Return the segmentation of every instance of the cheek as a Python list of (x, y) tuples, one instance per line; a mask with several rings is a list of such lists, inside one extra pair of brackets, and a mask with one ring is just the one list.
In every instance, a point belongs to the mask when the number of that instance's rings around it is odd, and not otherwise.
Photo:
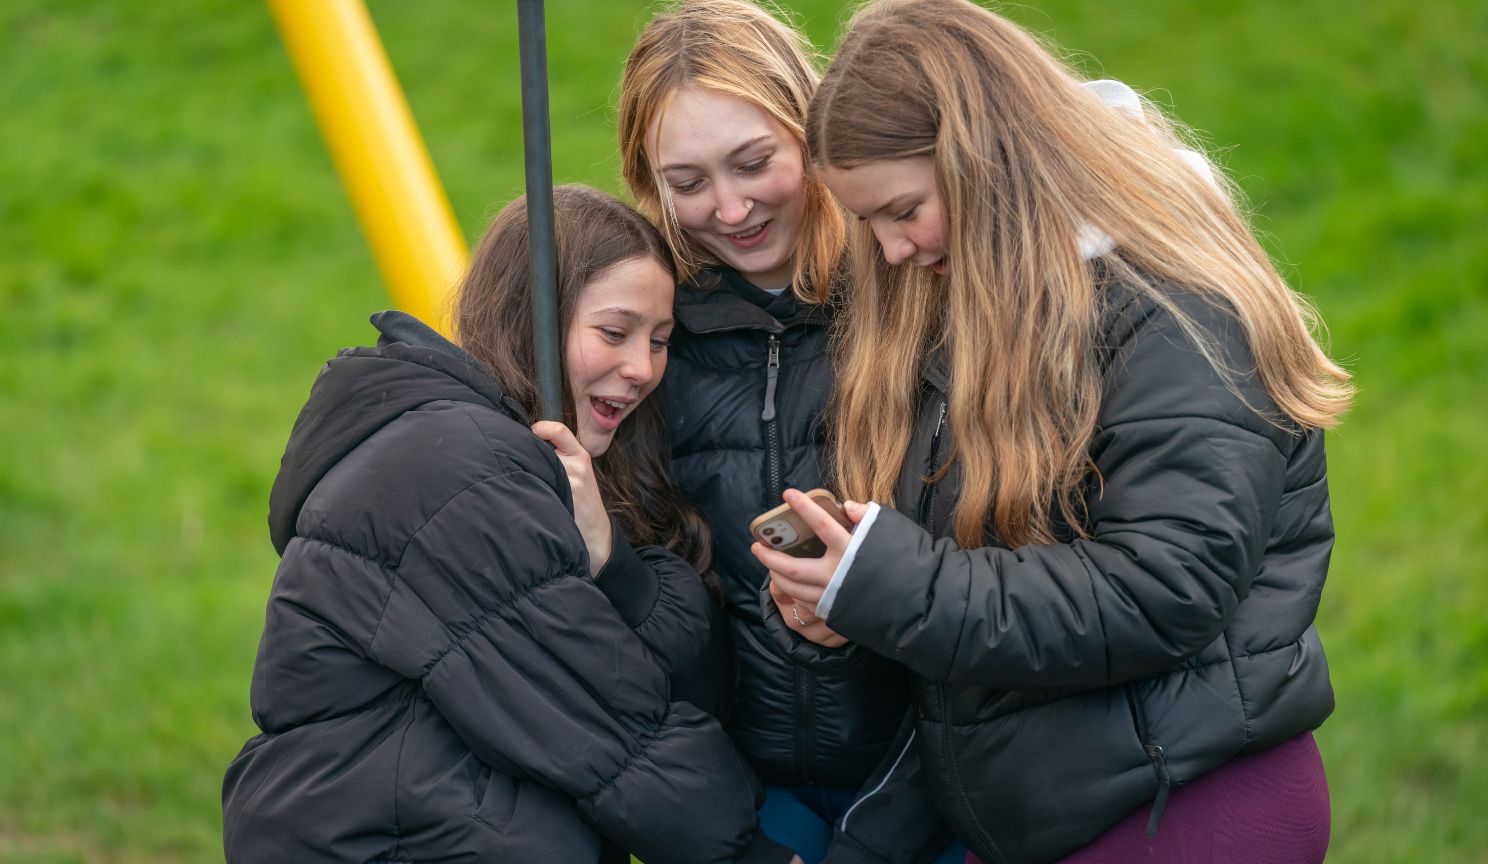
[(672, 204), (679, 226), (685, 231), (696, 231), (706, 228), (711, 222), (711, 210), (707, 202), (700, 196), (690, 196), (686, 197), (673, 195)]
[(586, 344), (584, 336), (570, 337), (567, 342), (565, 350), (565, 365), (570, 388), (576, 396), (589, 382), (589, 376), (591, 364), (594, 353), (594, 346)]
[(938, 200), (935, 203), (934, 218), (929, 226), (931, 230), (932, 238), (937, 247), (942, 248), (946, 246), (948, 238), (948, 228), (946, 215)]
[(774, 206), (796, 205), (804, 207), (805, 201), (804, 189), (805, 183), (804, 175), (799, 168), (783, 166), (763, 180), (756, 197)]

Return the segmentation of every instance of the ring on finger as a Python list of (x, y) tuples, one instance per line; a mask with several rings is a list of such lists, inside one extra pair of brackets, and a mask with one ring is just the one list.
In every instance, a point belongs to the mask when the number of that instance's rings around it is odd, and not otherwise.
[(814, 622), (808, 622), (804, 620), (800, 614), (798, 607), (796, 603), (792, 603), (791, 608), (791, 614), (792, 618), (797, 625), (804, 627)]

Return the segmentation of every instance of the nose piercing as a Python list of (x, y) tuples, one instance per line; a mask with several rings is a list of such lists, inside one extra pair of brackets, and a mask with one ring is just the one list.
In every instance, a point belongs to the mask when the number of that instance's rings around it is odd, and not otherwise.
[[(744, 209), (746, 210), (746, 214), (750, 212), (755, 204), (755, 202), (751, 199), (746, 199), (744, 203)], [(721, 209), (715, 208), (715, 217), (720, 221), (725, 221), (721, 214)]]

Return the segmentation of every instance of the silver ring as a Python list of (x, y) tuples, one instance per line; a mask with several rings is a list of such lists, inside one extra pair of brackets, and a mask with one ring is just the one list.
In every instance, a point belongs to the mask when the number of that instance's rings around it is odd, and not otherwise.
[(808, 622), (802, 619), (796, 603), (792, 603), (791, 610), (791, 615), (795, 623), (799, 626), (803, 627), (808, 626)]

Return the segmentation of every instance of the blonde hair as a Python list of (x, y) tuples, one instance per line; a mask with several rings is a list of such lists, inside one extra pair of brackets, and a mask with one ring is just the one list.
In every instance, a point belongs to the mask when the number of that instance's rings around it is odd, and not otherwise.
[[(819, 78), (811, 62), (812, 53), (801, 35), (758, 6), (741, 0), (691, 0), (655, 16), (642, 32), (626, 62), (620, 91), (618, 124), (623, 176), (640, 209), (659, 225), (677, 261), (680, 277), (685, 280), (703, 268), (721, 263), (679, 226), (665, 181), (649, 157), (647, 137), (676, 93), (690, 85), (737, 97), (759, 107), (784, 128), (801, 148), (806, 165), (804, 127), (807, 108)], [(807, 196), (802, 232), (793, 254), (792, 285), (796, 295), (806, 302), (824, 302), (843, 256), (847, 225), (840, 207), (820, 179), (808, 167), (802, 192)]]
[(848, 497), (890, 501), (910, 439), (925, 354), (944, 350), (952, 384), (947, 414), (962, 475), (954, 535), (962, 545), (983, 545), (988, 524), (1007, 545), (1055, 541), (1055, 517), (1086, 535), (1083, 491), (1094, 470), (1089, 456), (1103, 389), (1095, 342), (1102, 309), (1095, 273), (1078, 248), (1076, 234), (1086, 224), (1111, 237), (1116, 251), (1099, 259), (1103, 269), (1168, 309), (1216, 369), (1239, 391), (1212, 338), (1174, 305), (1166, 281), (1232, 308), (1254, 356), (1256, 374), (1284, 418), (1302, 430), (1334, 426), (1351, 401), (1350, 375), (1327, 357), (1311, 334), (1318, 320), (1306, 301), (1285, 285), (1224, 188), (1204, 179), (1178, 152), (1174, 129), (1152, 110), (1146, 125), (1105, 107), (1056, 59), (1018, 26), (965, 0), (886, 0), (859, 10), (811, 105), (807, 135), (813, 162), (846, 169), (873, 160), (930, 157), (946, 217), (950, 273), (941, 279), (916, 266), (889, 266), (863, 222), (854, 238), (851, 301), (843, 318), (833, 407), (836, 479)]

